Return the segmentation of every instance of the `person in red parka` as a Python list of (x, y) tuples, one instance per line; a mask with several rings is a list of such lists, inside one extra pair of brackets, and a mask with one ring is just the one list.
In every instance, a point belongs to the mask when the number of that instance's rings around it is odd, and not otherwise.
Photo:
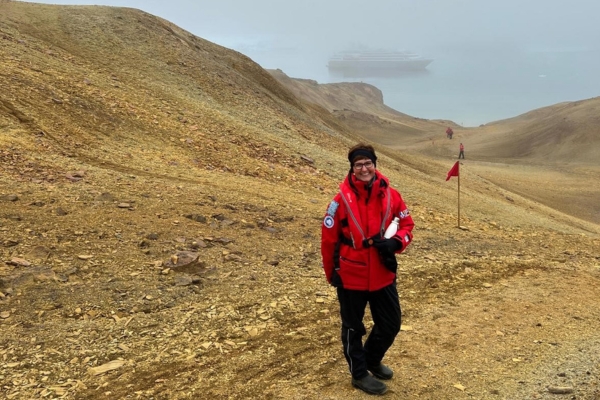
[[(396, 284), (397, 261), (396, 254), (402, 253), (412, 241), (414, 222), (399, 192), (391, 187), (388, 179), (376, 169), (377, 158), (373, 146), (360, 143), (349, 150), (350, 171), (340, 186), (340, 191), (329, 204), (322, 226), (321, 251), (324, 271), (328, 283), (336, 287), (341, 317), (341, 336), (344, 354), (349, 366), (353, 386), (372, 394), (384, 394), (388, 388), (376, 377), (382, 380), (392, 379), (393, 371), (381, 362), (385, 354), (393, 343), (401, 328), (401, 311)], [(369, 305), (374, 325), (363, 346), (362, 337), (367, 333), (363, 321), (367, 302)], [(384, 232), (396, 216), (399, 220), (397, 232), (389, 239), (384, 238)]]
[(452, 128), (448, 127), (447, 128), (446, 130), (447, 138), (452, 139), (453, 135), (453, 131)]

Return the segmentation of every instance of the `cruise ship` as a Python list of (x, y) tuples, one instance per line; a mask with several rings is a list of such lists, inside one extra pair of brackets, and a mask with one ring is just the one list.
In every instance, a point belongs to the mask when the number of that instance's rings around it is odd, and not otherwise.
[(328, 65), (329, 71), (350, 72), (382, 72), (405, 71), (415, 71), (424, 70), (433, 60), (422, 57), (418, 54), (407, 51), (373, 50), (341, 51), (330, 58)]

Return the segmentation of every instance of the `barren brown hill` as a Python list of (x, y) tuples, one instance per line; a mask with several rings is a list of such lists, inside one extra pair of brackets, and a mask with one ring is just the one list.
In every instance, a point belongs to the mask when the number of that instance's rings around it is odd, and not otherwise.
[(598, 128), (600, 124), (600, 97), (593, 99), (562, 103), (552, 106), (538, 109), (511, 119), (497, 122), (489, 125), (500, 130), (487, 135), (487, 140), (481, 140), (479, 151), (483, 156), (501, 158), (522, 158), (547, 161), (552, 160), (572, 163), (600, 165), (600, 132)]
[[(465, 143), (469, 171), (500, 187), (574, 216), (600, 224), (600, 185), (595, 184), (600, 178), (600, 136), (596, 127), (600, 124), (598, 114), (599, 98), (561, 104), (536, 110), (507, 120), (494, 122), (477, 128), (464, 128), (448, 121), (430, 121), (412, 117), (395, 111), (384, 105), (382, 93), (371, 85), (359, 83), (319, 84), (313, 81), (289, 78), (279, 70), (270, 72), (297, 96), (307, 101), (316, 103), (330, 110), (341, 123), (370, 140), (396, 150), (404, 162), (428, 174), (435, 174), (440, 161), (447, 163), (457, 158), (459, 143)], [(445, 130), (447, 126), (453, 127), (455, 134), (453, 140), (446, 140)], [(422, 160), (430, 159), (429, 163), (413, 163), (415, 153), (426, 157), (416, 157)]]
[(374, 142), (389, 146), (401, 143), (405, 146), (414, 143), (420, 143), (434, 139), (440, 132), (444, 132), (447, 126), (458, 126), (452, 122), (439, 120), (434, 121), (410, 116), (393, 109), (385, 105), (382, 91), (369, 84), (354, 82), (320, 84), (313, 80), (290, 78), (282, 70), (268, 70), (272, 75), (299, 98), (307, 102), (316, 104), (326, 109), (343, 124), (347, 125), (352, 130)]
[[(319, 238), (322, 215), (347, 170), (346, 149), (359, 138), (361, 118), (371, 119), (373, 108), (357, 109), (345, 120), (330, 112), (326, 105), (299, 97), (245, 56), (198, 38), (163, 19), (132, 9), (89, 6), (52, 6), (3, 0), (0, 9), (0, 397), (10, 399), (169, 399), (224, 398), (340, 399), (368, 397), (352, 388), (340, 347), (338, 308), (334, 290), (326, 285), (320, 265)], [(456, 229), (456, 180), (443, 181), (451, 160), (378, 144), (380, 168), (402, 192), (417, 223), (414, 243), (399, 259), (399, 278), (404, 328), (385, 361), (395, 370), (388, 398), (495, 399), (554, 398), (549, 388), (564, 388), (579, 398), (597, 400), (600, 369), (599, 312), (597, 296), (600, 280), (600, 227), (586, 218), (575, 218), (554, 207), (498, 185), (467, 167), (461, 173), (461, 229)], [(420, 120), (387, 110), (381, 118), (425, 132), (442, 123)], [(372, 126), (373, 138), (386, 136)]]
[[(446, 127), (451, 126), (458, 134), (456, 138), (468, 140), (475, 159), (490, 161), (521, 160), (530, 161), (554, 161), (581, 164), (600, 165), (600, 135), (597, 128), (600, 124), (600, 97), (591, 99), (563, 103), (538, 109), (513, 118), (494, 122), (475, 128), (462, 128), (451, 121), (439, 120), (426, 120), (401, 113), (385, 105), (382, 92), (371, 85), (363, 83), (345, 83), (319, 84), (313, 80), (291, 78), (279, 70), (269, 70), (272, 75), (299, 98), (324, 107), (342, 120), (350, 120), (349, 124), (374, 141), (391, 147), (416, 149), (423, 153), (435, 156), (455, 155), (455, 142), (444, 141)], [(432, 147), (432, 141), (437, 141), (442, 146)]]

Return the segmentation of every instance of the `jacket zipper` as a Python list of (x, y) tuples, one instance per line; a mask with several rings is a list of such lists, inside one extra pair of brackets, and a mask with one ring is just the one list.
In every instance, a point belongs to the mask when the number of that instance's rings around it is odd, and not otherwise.
[(344, 261), (351, 264), (359, 265), (365, 267), (367, 266), (367, 263), (365, 263), (349, 259), (342, 256), (339, 256), (340, 260)]

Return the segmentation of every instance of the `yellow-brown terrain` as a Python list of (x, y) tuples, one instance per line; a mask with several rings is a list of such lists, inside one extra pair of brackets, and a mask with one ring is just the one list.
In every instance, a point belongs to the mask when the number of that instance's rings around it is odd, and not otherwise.
[[(378, 166), (402, 193), (417, 224), (414, 243), (398, 259), (403, 329), (384, 361), (396, 371), (386, 397), (401, 399), (600, 399), (600, 310), (599, 306), (600, 267), (598, 99), (562, 104), (477, 128), (455, 127), (455, 139), (445, 139), (444, 129), (452, 122), (417, 119), (386, 107), (379, 89), (363, 84), (320, 85), (315, 82), (290, 78), (280, 71), (265, 71), (246, 56), (203, 40), (162, 19), (134, 9), (93, 6), (54, 6), (1, 0), (0, 9), (0, 397), (10, 399), (252, 399), (341, 399), (370, 397), (353, 389), (341, 349), (337, 299), (322, 274), (319, 245), (322, 215), (348, 169), (346, 150), (360, 139), (375, 143), (380, 157)], [(461, 165), (461, 229), (457, 228), (457, 179), (444, 181), (462, 140), (467, 158)]]

